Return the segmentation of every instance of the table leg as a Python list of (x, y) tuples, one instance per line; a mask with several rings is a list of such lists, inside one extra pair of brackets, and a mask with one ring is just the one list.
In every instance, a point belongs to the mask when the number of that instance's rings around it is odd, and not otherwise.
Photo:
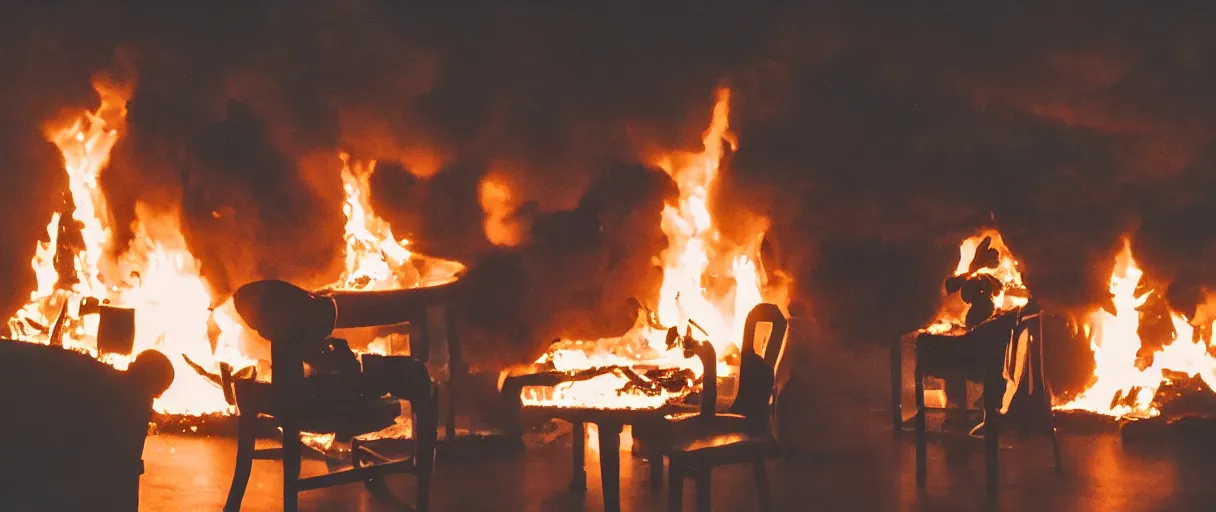
[(915, 424), (916, 479), (918, 487), (924, 488), (927, 481), (927, 468), (926, 425), (926, 415), (924, 395), (924, 374), (919, 362), (920, 356), (920, 350), (917, 346), (916, 360), (914, 364), (914, 386), (916, 410)]
[(903, 376), (902, 367), (903, 361), (902, 354), (903, 346), (902, 342), (897, 342), (892, 347), (890, 353), (890, 371), (891, 415), (893, 434), (898, 437), (902, 431), (904, 421), (902, 411), (902, 380)]
[(617, 512), (621, 511), (620, 502), (620, 435), (624, 426), (620, 424), (598, 423), (602, 488), (605, 512)]
[(573, 444), (572, 451), (572, 478), (569, 486), (569, 490), (581, 492), (587, 490), (585, 463), (585, 447), (586, 431), (584, 422), (573, 422), (572, 427)]

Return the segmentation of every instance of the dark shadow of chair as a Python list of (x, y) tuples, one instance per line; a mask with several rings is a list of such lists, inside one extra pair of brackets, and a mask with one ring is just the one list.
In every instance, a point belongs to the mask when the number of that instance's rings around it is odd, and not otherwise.
[[(383, 478), (387, 474), (414, 474), (417, 480), (416, 510), (428, 510), (438, 421), (437, 390), (424, 363), (412, 357), (363, 355), (361, 368), (346, 376), (324, 374), (305, 377), (305, 357), (331, 341), (327, 337), (336, 323), (336, 308), (332, 298), (315, 296), (283, 282), (258, 282), (242, 287), (235, 296), (237, 309), (246, 323), (271, 342), (272, 381), (236, 380), (234, 384), (239, 417), (236, 468), (224, 511), (239, 511), (254, 460), (283, 460), (283, 510), (290, 512), (298, 510), (298, 492), (363, 481), (376, 495), (386, 491)], [(351, 468), (301, 479), (302, 433), (329, 433), (340, 439), (376, 432), (393, 424), (401, 410), (400, 401), (409, 401), (413, 419), (413, 454), (403, 460), (388, 460), (352, 442)], [(282, 434), (280, 448), (255, 449), (255, 439), (266, 421), (278, 427)]]
[[(727, 413), (716, 413), (715, 408), (717, 394), (715, 372), (707, 367), (703, 385), (700, 411), (673, 415), (656, 424), (634, 426), (633, 435), (651, 459), (651, 484), (661, 483), (662, 458), (666, 457), (669, 464), (669, 510), (678, 511), (682, 509), (684, 479), (695, 480), (697, 510), (710, 511), (712, 470), (717, 466), (751, 463), (759, 497), (760, 510), (771, 511), (774, 506), (764, 461), (780, 456), (780, 447), (772, 431), (770, 419), (775, 392), (776, 370), (782, 358), (787, 338), (788, 321), (777, 306), (765, 303), (757, 305), (747, 316), (742, 346), (738, 392)], [(701, 356), (703, 360), (714, 361), (714, 357)]]

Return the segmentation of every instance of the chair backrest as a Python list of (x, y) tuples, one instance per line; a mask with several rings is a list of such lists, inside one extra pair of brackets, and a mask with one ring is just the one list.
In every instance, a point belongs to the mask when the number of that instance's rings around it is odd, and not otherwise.
[(760, 303), (747, 316), (742, 341), (738, 393), (729, 411), (759, 421), (767, 422), (774, 391), (776, 372), (783, 357), (788, 336), (788, 320), (776, 305), (769, 303)]
[(1043, 356), (1043, 311), (1032, 304), (1018, 312), (1017, 324), (1012, 331), (1010, 341), (1006, 351), (1006, 358), (1003, 370), (1006, 386), (1000, 410), (1001, 414), (1016, 413), (1021, 423), (1031, 426), (1049, 418), (1040, 417), (1045, 409), (1050, 414), (1049, 408), (1037, 407), (1031, 404), (1050, 403), (1052, 393), (1044, 371)]

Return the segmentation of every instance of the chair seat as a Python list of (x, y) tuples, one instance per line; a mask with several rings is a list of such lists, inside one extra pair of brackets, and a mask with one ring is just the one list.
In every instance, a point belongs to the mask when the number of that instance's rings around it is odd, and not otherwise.
[(773, 458), (779, 455), (779, 447), (777, 441), (769, 432), (721, 432), (692, 436), (677, 435), (666, 448), (672, 461), (676, 463), (697, 465), (704, 464), (715, 465), (739, 463)]
[[(307, 402), (307, 406), (300, 410), (296, 421), (300, 431), (323, 433), (336, 433), (346, 435), (357, 435), (379, 431), (392, 425), (400, 414), (401, 408), (399, 400), (393, 397), (378, 397), (356, 396), (350, 400), (350, 395), (333, 390), (322, 390), (312, 389), (308, 396), (317, 398)], [(237, 402), (243, 414), (254, 413), (268, 415), (278, 419), (280, 415), (272, 396), (272, 388), (270, 383), (254, 381), (237, 381)]]
[(712, 416), (704, 416), (698, 413), (678, 413), (669, 416), (660, 424), (635, 427), (633, 436), (645, 445), (650, 446), (674, 460), (684, 464), (726, 464), (759, 460), (776, 456), (779, 452), (777, 441), (764, 425), (737, 414), (716, 414)]

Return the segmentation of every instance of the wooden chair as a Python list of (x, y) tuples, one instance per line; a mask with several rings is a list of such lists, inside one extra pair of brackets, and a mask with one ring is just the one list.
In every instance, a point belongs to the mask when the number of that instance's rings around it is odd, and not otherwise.
[[(363, 355), (361, 371), (343, 376), (325, 375), (305, 377), (305, 357), (315, 351), (335, 325), (336, 315), (333, 299), (315, 296), (283, 282), (265, 281), (243, 286), (235, 295), (236, 306), (243, 319), (271, 343), (272, 381), (236, 380), (234, 384), (238, 412), (238, 446), (236, 468), (224, 511), (238, 512), (255, 459), (283, 460), (284, 511), (295, 512), (298, 508), (298, 492), (363, 481), (376, 493), (384, 491), (383, 475), (402, 473), (414, 474), (417, 478), (416, 509), (428, 510), (438, 419), (437, 390), (424, 363), (412, 357)], [(342, 439), (378, 431), (392, 425), (400, 412), (400, 400), (410, 402), (413, 419), (413, 455), (403, 460), (388, 461), (352, 443), (352, 468), (300, 479), (302, 448), (300, 432), (331, 433)], [(262, 422), (270, 421), (282, 431), (281, 448), (255, 449), (255, 441)]]
[[(1030, 429), (1042, 431), (1051, 439), (1056, 470), (1061, 467), (1058, 439), (1052, 422), (1051, 391), (1043, 370), (1042, 311), (1032, 304), (993, 317), (961, 335), (943, 335), (923, 333), (915, 337), (915, 352), (914, 389), (916, 404), (914, 423), (916, 450), (916, 471), (918, 485), (923, 487), (927, 482), (926, 411), (924, 396), (924, 376), (960, 375), (971, 381), (981, 383), (984, 423), (976, 429), (984, 441), (987, 490), (994, 496), (999, 487), (999, 438), (1003, 424), (1022, 419)], [(1016, 409), (1018, 414), (1007, 414)]]
[[(780, 456), (780, 446), (772, 432), (770, 419), (775, 392), (776, 371), (783, 355), (787, 338), (788, 321), (777, 306), (765, 303), (758, 305), (748, 314), (743, 340), (738, 393), (727, 413), (716, 413), (716, 376), (711, 363), (706, 365), (700, 412), (670, 415), (660, 424), (634, 427), (634, 437), (651, 457), (652, 484), (661, 481), (662, 458), (667, 457), (669, 464), (669, 511), (681, 511), (684, 478), (696, 481), (697, 508), (703, 511), (710, 510), (712, 469), (719, 466), (734, 464), (751, 464), (759, 496), (760, 510), (771, 511), (774, 507), (764, 461)], [(772, 326), (767, 336), (758, 336), (760, 326)]]

